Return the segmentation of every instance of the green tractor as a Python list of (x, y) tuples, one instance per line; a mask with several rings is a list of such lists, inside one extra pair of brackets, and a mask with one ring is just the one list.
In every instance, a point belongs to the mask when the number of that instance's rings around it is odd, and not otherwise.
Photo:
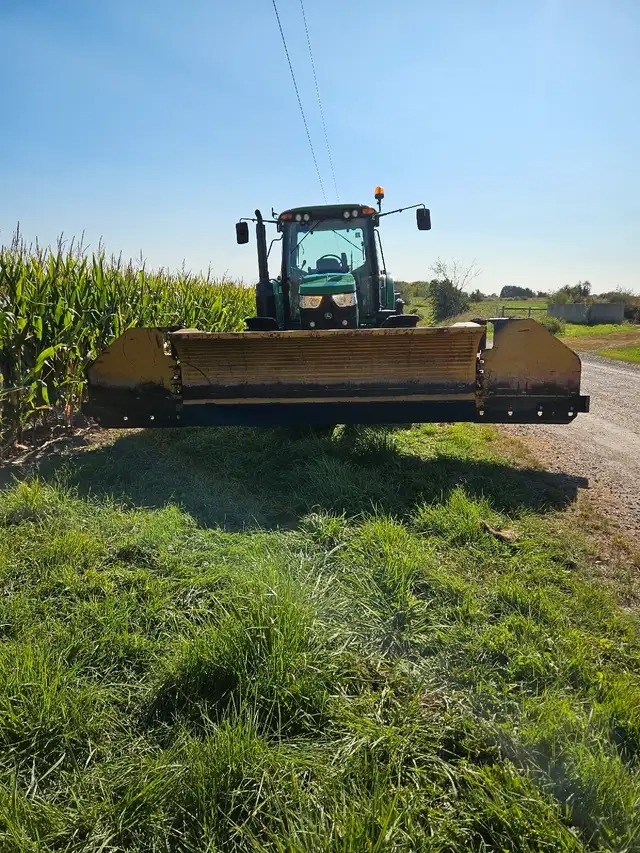
[[(130, 328), (104, 350), (87, 371), (88, 400), (83, 410), (105, 427), (158, 427), (228, 425), (301, 427), (352, 424), (471, 421), (489, 423), (568, 423), (588, 408), (588, 398), (580, 394), (581, 365), (578, 356), (532, 319), (495, 319), (492, 345), (487, 344), (486, 321), (456, 323), (448, 327), (419, 327), (417, 315), (406, 315), (386, 266), (377, 227), (382, 217), (399, 211), (381, 212), (382, 188), (375, 188), (379, 208), (350, 204), (297, 207), (272, 216), (278, 235), (267, 248), (266, 223), (259, 211), (255, 212), (259, 278), (256, 288), (256, 316), (247, 318), (245, 332), (216, 332), (193, 329)], [(269, 251), (278, 240), (282, 249), (280, 275), (270, 279), (268, 264)], [(430, 212), (422, 205), (415, 205), (418, 230), (430, 230)], [(237, 242), (244, 244), (250, 239), (247, 218), (236, 223)]]
[(248, 330), (260, 331), (294, 329), (346, 329), (388, 327), (414, 327), (418, 319), (416, 315), (403, 316), (403, 303), (395, 289), (393, 280), (386, 270), (378, 226), (382, 217), (408, 209), (416, 209), (417, 227), (421, 230), (431, 229), (430, 212), (423, 204), (382, 213), (380, 209), (384, 193), (381, 187), (376, 187), (377, 210), (364, 204), (343, 204), (299, 207), (285, 211), (269, 222), (276, 225), (282, 244), (281, 274), (273, 280), (269, 275), (265, 221), (258, 209), (251, 220), (244, 219), (236, 224), (237, 243), (244, 244), (249, 241), (248, 221), (255, 221), (258, 253), (259, 280), (256, 289), (256, 317), (247, 319)]

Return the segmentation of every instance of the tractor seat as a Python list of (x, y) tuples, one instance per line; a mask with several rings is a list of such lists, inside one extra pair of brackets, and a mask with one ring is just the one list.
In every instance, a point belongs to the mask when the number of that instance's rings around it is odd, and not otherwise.
[(338, 259), (332, 258), (324, 258), (317, 261), (316, 266), (317, 273), (342, 272), (342, 265)]

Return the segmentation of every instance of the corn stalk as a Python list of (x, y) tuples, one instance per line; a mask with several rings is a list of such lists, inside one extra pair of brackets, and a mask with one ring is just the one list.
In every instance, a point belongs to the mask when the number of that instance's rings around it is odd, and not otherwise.
[(214, 331), (241, 330), (244, 317), (252, 311), (252, 292), (230, 281), (212, 281), (202, 276), (183, 272), (175, 274), (163, 269), (148, 272), (142, 263), (123, 262), (122, 257), (107, 258), (102, 248), (89, 255), (78, 245), (45, 248), (26, 246), (17, 233), (10, 246), (0, 246), (0, 448), (20, 439), (26, 427), (51, 420), (53, 416), (70, 424), (84, 394), (86, 366), (114, 339), (130, 326), (188, 326)]

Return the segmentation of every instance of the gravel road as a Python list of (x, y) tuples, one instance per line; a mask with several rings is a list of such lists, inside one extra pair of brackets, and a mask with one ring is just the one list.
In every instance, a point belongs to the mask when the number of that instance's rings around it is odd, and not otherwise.
[(549, 469), (587, 478), (589, 482), (589, 488), (601, 493), (609, 504), (608, 513), (630, 532), (640, 536), (640, 366), (617, 362), (587, 353), (580, 353), (583, 367), (582, 378), (582, 392), (591, 395), (591, 413), (578, 415), (572, 424), (565, 426), (514, 426), (505, 428), (508, 434), (525, 437), (537, 456)]

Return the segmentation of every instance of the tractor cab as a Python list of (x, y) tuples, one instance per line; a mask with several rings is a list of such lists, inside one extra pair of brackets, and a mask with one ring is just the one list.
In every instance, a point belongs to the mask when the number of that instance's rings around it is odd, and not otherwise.
[[(256, 289), (256, 317), (246, 318), (249, 331), (352, 329), (360, 328), (414, 326), (418, 320), (415, 315), (403, 316), (403, 302), (395, 290), (392, 277), (386, 271), (378, 227), (381, 217), (409, 208), (381, 213), (381, 204), (385, 192), (378, 186), (375, 193), (379, 209), (361, 204), (341, 204), (298, 207), (284, 211), (271, 220), (264, 220), (259, 210), (255, 210), (259, 279)], [(280, 274), (275, 280), (269, 276), (265, 221), (275, 224), (281, 237), (271, 242), (281, 241), (282, 253)], [(419, 231), (431, 228), (429, 211), (422, 204), (414, 205)], [(249, 239), (247, 219), (236, 224), (237, 243), (246, 243)]]
[(278, 225), (283, 234), (281, 280), (288, 293), (291, 323), (306, 329), (355, 328), (362, 324), (371, 325), (378, 307), (377, 296), (379, 271), (374, 236), (373, 209), (355, 205), (342, 205), (288, 210), (278, 216)]

